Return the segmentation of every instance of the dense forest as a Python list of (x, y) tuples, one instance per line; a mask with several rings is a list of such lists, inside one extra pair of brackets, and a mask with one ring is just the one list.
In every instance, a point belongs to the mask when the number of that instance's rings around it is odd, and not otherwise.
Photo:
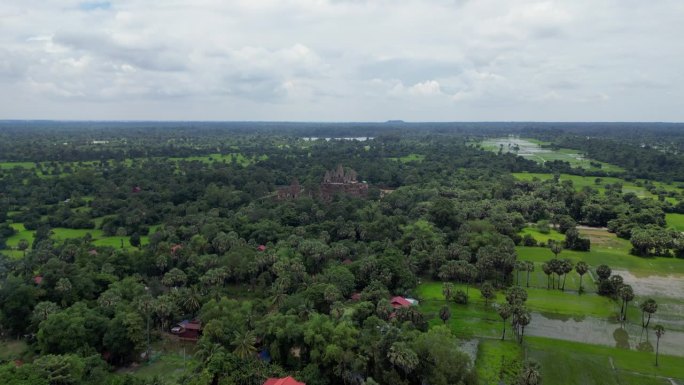
[[(569, 274), (596, 275), (596, 296), (621, 303), (620, 322), (626, 321), (632, 288), (606, 266), (590, 265), (563, 256), (592, 252), (594, 245), (582, 228), (604, 229), (631, 246), (629, 258), (684, 262), (684, 235), (666, 222), (667, 215), (684, 213), (684, 199), (678, 182), (684, 182), (681, 125), (622, 125), (502, 123), (416, 124), (172, 123), (1, 122), (0, 137), (0, 332), (7, 341), (20, 341), (26, 346), (19, 357), (4, 358), (0, 370), (0, 384), (262, 384), (269, 377), (293, 376), (307, 384), (487, 384), (462, 341), (477, 335), (449, 327), (460, 315), (453, 310), (472, 301), (476, 291), (503, 328), (503, 336), (524, 347), (534, 305), (526, 300), (535, 263), (520, 258), (519, 250), (549, 250), (554, 256), (536, 267), (547, 275), (543, 290), (565, 292)], [(545, 147), (575, 149), (595, 160), (621, 166), (622, 172), (581, 169), (561, 160), (541, 163), (508, 153), (484, 150), (476, 141), (510, 134), (546, 141)], [(543, 369), (536, 360), (519, 357), (505, 362), (502, 355), (494, 377), (509, 383), (538, 385)], [(139, 376), (128, 369), (157, 360), (169, 343), (187, 350), (174, 375)], [(365, 194), (329, 193), (323, 176), (339, 167), (354, 178), (343, 183), (368, 185)], [(195, 341), (179, 341), (170, 330), (189, 321), (202, 325)], [(432, 310), (421, 285), (436, 282), (445, 304)], [(580, 188), (567, 176), (590, 178), (594, 183)], [(549, 178), (515, 178), (515, 173), (548, 174)], [(624, 188), (626, 183), (636, 183), (637, 192)], [(580, 280), (579, 295), (586, 291)]]

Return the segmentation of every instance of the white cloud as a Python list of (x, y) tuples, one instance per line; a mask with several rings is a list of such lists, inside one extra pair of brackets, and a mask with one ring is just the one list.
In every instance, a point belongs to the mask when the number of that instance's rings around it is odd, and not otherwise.
[(137, 0), (7, 0), (0, 4), (0, 118), (341, 120), (382, 120), (394, 118), (413, 120), (684, 120), (680, 102), (684, 94), (684, 52), (680, 48), (680, 37), (684, 35), (684, 3), (678, 0), (652, 2), (599, 0), (556, 1), (516, 0), (232, 0), (171, 0), (153, 3)]

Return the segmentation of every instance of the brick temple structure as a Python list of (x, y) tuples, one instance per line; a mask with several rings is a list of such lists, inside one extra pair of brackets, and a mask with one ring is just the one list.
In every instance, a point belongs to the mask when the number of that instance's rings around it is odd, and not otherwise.
[(342, 165), (340, 165), (334, 170), (326, 171), (323, 181), (320, 185), (319, 190), (321, 199), (326, 200), (331, 200), (337, 194), (344, 194), (359, 197), (366, 197), (368, 193), (368, 184), (364, 182), (358, 182), (356, 171), (351, 169), (345, 170)]
[(276, 191), (276, 200), (289, 200), (296, 199), (302, 196), (317, 197), (326, 201), (331, 201), (336, 194), (343, 194), (358, 197), (366, 197), (368, 193), (368, 183), (357, 181), (357, 172), (351, 169), (345, 169), (342, 165), (338, 165), (337, 169), (326, 171), (323, 180), (320, 184), (317, 193), (313, 191), (305, 191), (296, 178), (292, 181), (291, 185), (287, 186), (278, 187)]
[(277, 189), (277, 200), (285, 200), (296, 199), (300, 197), (303, 191), (297, 179), (294, 179), (290, 186), (281, 187)]

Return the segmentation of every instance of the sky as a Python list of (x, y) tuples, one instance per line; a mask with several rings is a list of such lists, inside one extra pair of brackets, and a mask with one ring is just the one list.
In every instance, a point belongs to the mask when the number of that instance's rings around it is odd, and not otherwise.
[(135, 120), (380, 121), (684, 121), (684, 0), (577, 0), (555, 1), (507, 0), (158, 0), (1, 0), (0, 5), (0, 119)]

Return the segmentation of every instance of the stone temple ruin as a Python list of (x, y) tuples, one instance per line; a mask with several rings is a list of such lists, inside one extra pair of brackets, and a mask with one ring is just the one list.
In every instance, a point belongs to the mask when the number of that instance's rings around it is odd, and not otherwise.
[(320, 184), (319, 191), (320, 197), (324, 200), (330, 200), (337, 194), (346, 194), (357, 197), (366, 197), (368, 193), (368, 184), (364, 182), (358, 182), (356, 171), (351, 169), (345, 170), (342, 165), (338, 165), (337, 169), (328, 171), (326, 171), (323, 182)]
[(353, 169), (345, 169), (341, 164), (336, 169), (327, 171), (326, 172), (318, 188), (318, 193), (310, 192), (306, 192), (295, 178), (291, 185), (277, 188), (277, 200), (286, 200), (295, 199), (303, 195), (316, 196), (323, 200), (328, 201), (332, 200), (335, 195), (340, 194), (344, 194), (359, 197), (366, 197), (368, 193), (368, 184), (357, 180), (358, 175)]

